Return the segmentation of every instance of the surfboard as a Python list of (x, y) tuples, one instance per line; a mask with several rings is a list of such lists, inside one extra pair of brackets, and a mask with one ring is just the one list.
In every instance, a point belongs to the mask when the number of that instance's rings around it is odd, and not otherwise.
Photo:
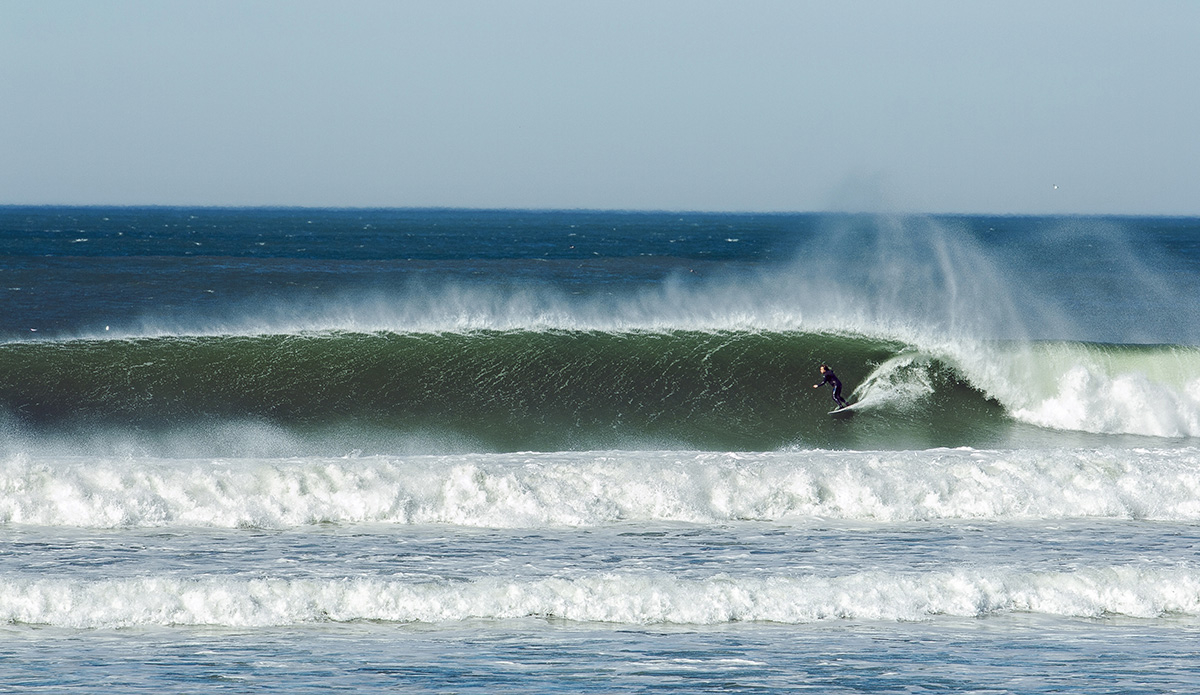
[(854, 414), (855, 408), (859, 403), (854, 403), (842, 408), (836, 409), (832, 411), (829, 411), (829, 414), (836, 417), (843, 416), (849, 416)]

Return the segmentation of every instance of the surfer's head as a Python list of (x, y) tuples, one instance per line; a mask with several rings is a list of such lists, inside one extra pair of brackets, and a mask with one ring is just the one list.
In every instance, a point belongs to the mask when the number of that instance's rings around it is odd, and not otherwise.
[(820, 372), (824, 373), (829, 370), (829, 366), (825, 364), (821, 364), (819, 368)]

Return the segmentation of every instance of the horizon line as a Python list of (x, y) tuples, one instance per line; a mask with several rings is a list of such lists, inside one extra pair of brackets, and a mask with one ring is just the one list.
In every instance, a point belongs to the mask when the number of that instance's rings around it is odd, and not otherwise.
[(856, 210), (775, 210), (729, 209), (558, 207), (409, 205), (328, 205), (272, 204), (150, 203), (0, 203), (0, 209), (62, 208), (85, 209), (181, 209), (204, 210), (273, 210), (390, 211), (499, 212), (613, 214), (699, 214), (722, 215), (813, 215), (965, 217), (1057, 217), (1112, 218), (1137, 217), (1193, 219), (1200, 218), (1200, 213), (1096, 212), (1006, 212), (966, 211)]

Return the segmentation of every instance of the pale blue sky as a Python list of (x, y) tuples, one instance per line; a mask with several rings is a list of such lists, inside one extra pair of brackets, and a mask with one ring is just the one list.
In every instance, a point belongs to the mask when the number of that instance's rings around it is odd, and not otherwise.
[(672, 0), (413, 2), (267, 0), (0, 0), (0, 203), (498, 207), (732, 210), (892, 210), (929, 212), (1200, 214), (1200, 2), (1013, 1), (993, 2), (715, 2)]

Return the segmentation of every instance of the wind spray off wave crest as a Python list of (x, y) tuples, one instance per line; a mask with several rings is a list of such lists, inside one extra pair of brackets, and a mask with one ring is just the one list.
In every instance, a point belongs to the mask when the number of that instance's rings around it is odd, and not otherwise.
[(796, 237), (792, 260), (752, 265), (681, 266), (653, 283), (604, 285), (571, 291), (564, 285), (531, 283), (507, 276), (410, 280), (387, 291), (316, 294), (292, 301), (254, 301), (205, 323), (186, 323), (196, 319), (157, 315), (147, 317), (137, 329), (99, 336), (246, 335), (338, 331), (365, 332), (433, 332), (483, 330), (712, 330), (827, 331), (912, 338), (918, 336), (1013, 337), (1014, 327), (1043, 318), (1031, 298), (1020, 293), (1025, 283), (1004, 268), (1003, 254), (984, 245), (959, 224), (927, 218), (848, 216), (823, 222), (817, 234)]

